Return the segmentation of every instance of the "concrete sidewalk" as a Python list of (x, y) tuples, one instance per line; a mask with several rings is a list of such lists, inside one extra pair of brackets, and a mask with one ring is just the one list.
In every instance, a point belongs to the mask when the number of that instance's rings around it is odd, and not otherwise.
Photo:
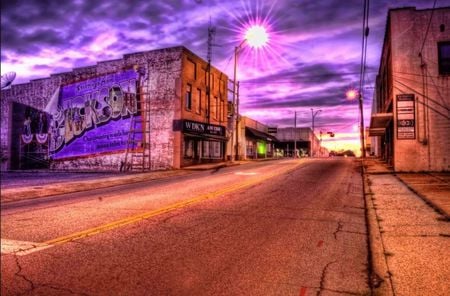
[[(431, 174), (396, 174), (381, 162), (375, 159), (366, 159), (364, 163), (365, 173), (364, 177), (369, 229), (369, 237), (371, 250), (373, 275), (372, 282), (375, 287), (375, 295), (448, 295), (450, 288), (450, 275), (448, 271), (450, 264), (450, 258), (447, 253), (450, 248), (450, 225), (445, 200), (449, 199), (450, 191), (445, 181), (447, 174), (440, 175), (438, 180)], [(430, 183), (430, 178), (436, 181)]]
[(395, 173), (392, 168), (379, 159), (369, 158), (364, 160), (365, 173), (370, 175), (383, 174), (393, 174), (413, 192), (420, 197), (437, 211), (448, 219), (450, 218), (450, 172), (428, 173)]
[(220, 168), (248, 163), (248, 161), (239, 161), (237, 162), (225, 162), (204, 164), (188, 167), (178, 170), (124, 173), (110, 172), (101, 173), (83, 172), (58, 172), (46, 170), (47, 171), (23, 172), (10, 172), (2, 173), (1, 184), (1, 203), (4, 204), (28, 199), (32, 199), (49, 196), (97, 189), (127, 184), (147, 181), (191, 174), (200, 171)]
[(2, 172), (1, 179), (1, 203), (4, 204), (17, 201), (70, 193), (121, 185), (185, 175), (192, 174), (198, 171), (210, 170), (256, 162), (257, 161), (269, 161), (278, 159), (267, 158), (267, 159), (232, 161), (213, 163), (208, 163), (190, 166), (177, 170), (156, 171), (146, 172), (128, 172), (124, 173), (116, 172), (75, 172), (46, 170), (11, 172)]

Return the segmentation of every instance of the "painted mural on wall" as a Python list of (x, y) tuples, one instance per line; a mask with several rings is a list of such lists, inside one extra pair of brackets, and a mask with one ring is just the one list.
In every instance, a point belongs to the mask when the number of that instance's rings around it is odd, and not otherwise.
[[(136, 92), (137, 73), (133, 70), (128, 70), (91, 79), (62, 87), (59, 94), (58, 108), (52, 112), (53, 119), (50, 125), (50, 152), (54, 160), (72, 157), (86, 156), (94, 154), (119, 151), (127, 148), (127, 143), (133, 116), (140, 118), (138, 111), (138, 102)], [(141, 128), (140, 122), (134, 128)], [(142, 137), (140, 133), (135, 138)]]
[(21, 135), (21, 139), (24, 144), (30, 144), (34, 140), (41, 144), (47, 143), (48, 137), (48, 127), (49, 117), (45, 112), (39, 111), (33, 108), (29, 107), (22, 107), (26, 109), (23, 114), (24, 118), (23, 121), (23, 125)]

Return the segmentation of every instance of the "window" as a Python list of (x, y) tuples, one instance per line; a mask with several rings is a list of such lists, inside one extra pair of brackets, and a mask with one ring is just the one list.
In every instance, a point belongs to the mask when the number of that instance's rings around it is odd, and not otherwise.
[(207, 77), (206, 74), (206, 69), (202, 68), (200, 68), (199, 71), (199, 75), (198, 75), (200, 79), (200, 82), (205, 85), (207, 84), (206, 77)]
[(213, 141), (203, 141), (203, 153), (202, 158), (209, 159), (221, 159), (222, 157), (222, 147), (221, 142)]
[(193, 140), (189, 139), (185, 137), (184, 140), (184, 158), (193, 158), (194, 154), (193, 149)]
[(438, 56), (439, 74), (442, 75), (450, 75), (450, 41), (445, 41), (447, 42), (439, 42), (438, 45)]
[(201, 89), (197, 89), (197, 98), (196, 107), (196, 111), (199, 115), (201, 112), (202, 97), (202, 93)]
[(225, 89), (225, 85), (224, 80), (220, 80), (220, 86), (219, 91), (221, 94), (225, 94), (226, 93)]
[(185, 102), (185, 106), (187, 110), (191, 110), (192, 106), (192, 86), (189, 84), (188, 83), (186, 89)]
[(214, 97), (215, 111), (215, 117), (216, 119), (220, 119), (219, 108), (219, 101), (217, 96)]
[(186, 67), (187, 75), (189, 78), (195, 80), (196, 78), (196, 63), (189, 59), (187, 59)]

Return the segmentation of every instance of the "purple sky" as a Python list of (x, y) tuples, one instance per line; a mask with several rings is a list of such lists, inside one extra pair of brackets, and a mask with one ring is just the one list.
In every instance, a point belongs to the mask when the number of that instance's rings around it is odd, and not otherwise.
[[(68, 71), (75, 67), (92, 65), (99, 61), (121, 58), (122, 54), (181, 45), (185, 46), (206, 60), (207, 46), (207, 29), (210, 21), (216, 29), (212, 63), (232, 79), (234, 47), (240, 43), (249, 25), (262, 23), (268, 29), (269, 43), (263, 49), (255, 50), (247, 46), (241, 51), (238, 70), (238, 78), (241, 83), (241, 113), (268, 125), (282, 127), (294, 125), (294, 111), (297, 111), (297, 126), (306, 127), (311, 125), (311, 108), (323, 110), (315, 119), (316, 130), (336, 132), (336, 138), (323, 138), (329, 148), (354, 147), (358, 142), (358, 130), (359, 114), (357, 102), (346, 100), (345, 93), (348, 89), (359, 86), (359, 73), (361, 56), (363, 0), (305, 0), (301, 1), (283, 0), (126, 0), (95, 1), (83, 0), (66, 1), (45, 0), (1, 1), (1, 74), (10, 71), (18, 72), (15, 83), (26, 82), (31, 79), (45, 77), (52, 73)], [(431, 8), (433, 0), (375, 0), (371, 2), (369, 19), (370, 33), (368, 42), (366, 86), (364, 90), (365, 121), (367, 126), (369, 122), (375, 74), (378, 68), (388, 8), (414, 6), (419, 9)], [(437, 1), (437, 6), (444, 6), (444, 0)]]

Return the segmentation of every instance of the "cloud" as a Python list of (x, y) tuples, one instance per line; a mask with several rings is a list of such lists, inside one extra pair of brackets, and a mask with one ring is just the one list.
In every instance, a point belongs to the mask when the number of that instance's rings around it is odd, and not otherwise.
[[(346, 90), (359, 85), (359, 77), (362, 30), (362, 2), (358, 0), (297, 1), (293, 0), (235, 0), (231, 1), (213, 0), (169, 0), (159, 1), (127, 0), (100, 0), (96, 1), (80, 0), (65, 1), (55, 0), (18, 0), (2, 2), (1, 19), (1, 50), (2, 71), (13, 70), (18, 72), (17, 82), (24, 82), (31, 78), (43, 77), (76, 67), (92, 65), (99, 61), (120, 58), (123, 54), (174, 46), (183, 45), (206, 60), (208, 29), (210, 23), (215, 29), (212, 51), (213, 64), (232, 78), (234, 49), (243, 39), (245, 28), (254, 23), (263, 23), (269, 33), (269, 45), (263, 50), (256, 51), (245, 45), (239, 53), (238, 66), (238, 79), (240, 83), (241, 112), (271, 125), (292, 126), (294, 109), (305, 113), (299, 118), (299, 124), (307, 126), (310, 119), (310, 108), (323, 109), (318, 118), (318, 124), (335, 129), (350, 129), (358, 119), (358, 110), (356, 102), (348, 102), (345, 97)], [(388, 8), (396, 6), (416, 6), (420, 8), (430, 8), (429, 1), (413, 0), (380, 0), (371, 2), (369, 21), (370, 29), (367, 68), (367, 85), (372, 85), (378, 68)], [(372, 90), (367, 88), (364, 93), (365, 114), (370, 114)], [(370, 116), (366, 115), (366, 125)]]

